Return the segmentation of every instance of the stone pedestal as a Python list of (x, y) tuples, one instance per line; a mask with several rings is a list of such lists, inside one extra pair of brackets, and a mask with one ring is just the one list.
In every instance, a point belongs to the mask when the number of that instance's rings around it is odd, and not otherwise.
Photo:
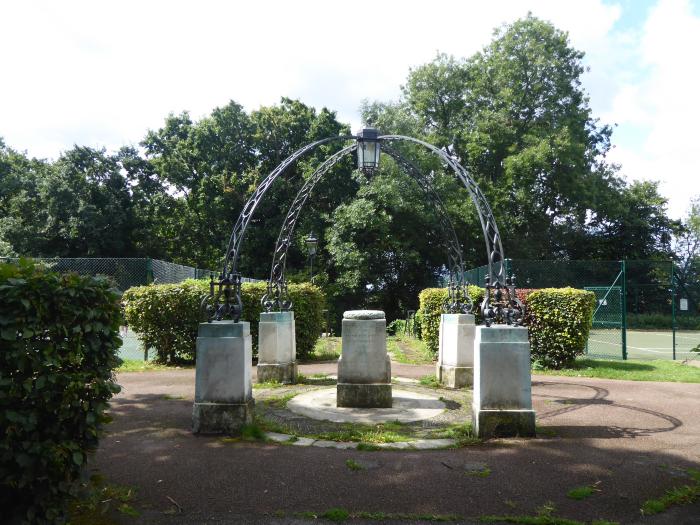
[(193, 432), (202, 434), (217, 433), (236, 434), (244, 424), (252, 422), (254, 401), (252, 395), (251, 373), (252, 369), (252, 342), (249, 322), (218, 321), (210, 323), (200, 323), (196, 347), (195, 400), (193, 410)]
[(472, 386), (473, 380), (474, 347), (475, 329), (474, 316), (470, 314), (442, 314), (439, 331), (439, 348), (438, 361), (436, 367), (436, 375), (438, 382), (446, 387), (455, 389)]
[(390, 408), (392, 404), (391, 369), (390, 360), (386, 348), (386, 319), (383, 311), (362, 310), (345, 312), (342, 324), (342, 353), (338, 363), (337, 407)]
[(285, 311), (283, 312), (264, 312), (260, 314), (258, 348), (257, 382), (263, 382), (296, 383), (297, 374), (295, 328), (294, 311)]
[(527, 328), (496, 325), (489, 327), (480, 326), (476, 328), (474, 355), (473, 425), (478, 438), (520, 436), (535, 436), (535, 413), (532, 409), (531, 388), (530, 350)]

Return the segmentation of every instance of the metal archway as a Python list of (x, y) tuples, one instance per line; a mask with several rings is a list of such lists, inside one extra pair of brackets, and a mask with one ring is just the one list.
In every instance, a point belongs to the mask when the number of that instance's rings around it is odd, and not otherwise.
[[(467, 313), (473, 307), (464, 280), (464, 266), (461, 247), (456, 232), (443, 203), (433, 186), (430, 177), (426, 176), (417, 166), (396, 150), (385, 145), (383, 151), (394, 159), (403, 170), (411, 176), (432, 204), (437, 214), (443, 236), (443, 244), (447, 252), (449, 274), (448, 299), (443, 309), (451, 313)], [(288, 296), (285, 275), (287, 254), (293, 239), (293, 234), (301, 212), (315, 186), (328, 171), (342, 158), (355, 150), (358, 146), (354, 144), (334, 154), (318, 167), (314, 173), (306, 180), (289, 209), (276, 243), (266, 294), (261, 301), (265, 310), (290, 310), (293, 306)]]
[[(500, 235), (490, 205), (477, 184), (459, 162), (442, 150), (427, 142), (411, 137), (399, 135), (383, 135), (376, 138), (377, 146), (383, 142), (405, 141), (421, 145), (437, 156), (452, 169), (468, 191), (477, 210), (485, 239), (489, 272), (485, 284), (486, 292), (481, 307), (482, 314), (487, 327), (493, 322), (499, 323), (518, 324), (522, 321), (523, 310), (522, 305), (515, 294), (514, 279), (505, 275), (504, 256)], [(323, 144), (341, 140), (360, 140), (364, 131), (358, 137), (350, 136), (329, 137), (304, 146), (289, 156), (266, 177), (246, 203), (233, 229), (221, 275), (218, 282), (211, 280), (209, 297), (203, 300), (202, 305), (209, 315), (209, 320), (220, 320), (230, 316), (236, 323), (240, 320), (242, 306), (240, 294), (241, 276), (237, 269), (242, 244), (248, 224), (260, 201), (275, 179), (284, 173), (288, 167), (305, 154)]]

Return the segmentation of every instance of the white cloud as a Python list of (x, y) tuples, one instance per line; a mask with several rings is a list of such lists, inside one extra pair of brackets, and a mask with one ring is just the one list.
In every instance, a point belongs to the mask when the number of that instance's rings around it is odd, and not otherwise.
[(697, 125), (700, 120), (700, 107), (697, 103), (697, 94), (700, 83), (700, 71), (697, 66), (700, 49), (700, 18), (693, 15), (690, 4), (683, 0), (661, 0), (651, 11), (640, 36), (639, 45), (639, 60), (648, 73), (641, 81), (622, 86), (607, 117), (619, 124), (619, 135), (634, 137), (617, 147), (610, 156), (613, 160), (622, 164), (622, 173), (631, 179), (659, 180), (661, 192), (670, 200), (669, 210), (672, 216), (679, 217), (685, 213), (690, 198), (700, 194), (700, 166)]
[(570, 31), (573, 43), (583, 49), (595, 46), (619, 15), (619, 8), (593, 0), (572, 4), (551, 0), (526, 3), (515, 0), (491, 2), (487, 5), (465, 2), (438, 0), (428, 3), (419, 0), (358, 3), (319, 0), (238, 2), (128, 1), (96, 2), (87, 0), (68, 2), (41, 1), (35, 2), (7, 2), (0, 4), (0, 39), (5, 77), (0, 84), (0, 133), (10, 145), (38, 156), (54, 157), (74, 143), (114, 148), (141, 140), (147, 129), (160, 126), (169, 111), (189, 110), (196, 118), (233, 99), (250, 109), (277, 102), (281, 96), (297, 97), (316, 107), (326, 106), (338, 111), (340, 119), (359, 126), (358, 106), (363, 98), (386, 100), (396, 98), (410, 68), (431, 60), (438, 50), (460, 56), (468, 56), (489, 42), (493, 28), (527, 14), (528, 10)]
[(137, 1), (90, 1), (56, 2), (47, 0), (32, 2), (5, 2), (0, 5), (0, 46), (3, 50), (3, 78), (0, 84), (0, 135), (12, 146), (38, 156), (54, 157), (75, 143), (113, 148), (141, 141), (147, 129), (159, 127), (168, 112), (189, 110), (196, 119), (232, 98), (250, 110), (290, 95), (316, 107), (326, 106), (337, 111), (341, 120), (359, 126), (358, 106), (363, 98), (386, 100), (396, 98), (410, 68), (432, 60), (437, 50), (465, 57), (489, 43), (493, 28), (531, 12), (569, 32), (573, 46), (586, 52), (586, 62), (592, 70), (583, 77), (594, 111), (605, 122), (620, 124), (613, 138), (619, 145), (611, 154), (629, 178), (663, 179), (662, 191), (671, 198), (671, 212), (681, 214), (690, 195), (700, 193), (700, 169), (694, 154), (697, 134), (692, 126), (700, 120), (699, 106), (693, 104), (698, 83), (697, 55), (700, 50), (700, 23), (684, 0), (663, 0), (652, 10), (645, 26), (620, 30), (615, 26), (625, 14), (621, 7), (594, 0), (574, 2), (500, 0), (488, 4), (450, 0), (387, 0), (365, 4), (325, 0), (233, 2)]

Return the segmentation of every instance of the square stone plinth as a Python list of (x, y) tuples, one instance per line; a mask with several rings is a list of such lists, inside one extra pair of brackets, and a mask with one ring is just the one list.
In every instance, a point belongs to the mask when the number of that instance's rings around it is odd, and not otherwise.
[(193, 411), (193, 432), (198, 433), (232, 433), (251, 420), (253, 407), (251, 375), (252, 369), (252, 341), (248, 322), (219, 321), (210, 323), (200, 323), (196, 345), (195, 399)]
[(344, 407), (367, 408), (392, 408), (392, 385), (384, 383), (372, 384), (359, 384), (337, 383), (337, 407)]
[(447, 365), (440, 365), (439, 362), (436, 366), (436, 375), (439, 383), (443, 386), (450, 389), (458, 389), (472, 386), (473, 382), (473, 367), (462, 367)]
[(195, 402), (193, 408), (193, 432), (196, 434), (225, 434), (234, 435), (239, 433), (243, 425), (253, 423), (253, 418), (254, 400), (250, 399), (247, 403), (230, 404), (224, 403), (199, 403)]
[(391, 382), (391, 364), (386, 348), (386, 319), (342, 319), (342, 352), (338, 364), (338, 383), (357, 383), (367, 384)]
[(281, 364), (258, 363), (257, 368), (257, 382), (260, 383), (273, 382), (289, 384), (296, 383), (298, 374), (297, 367), (297, 362)]
[(535, 414), (532, 410), (530, 352), (527, 329), (523, 327), (515, 327), (504, 325), (498, 325), (490, 327), (480, 326), (476, 329), (474, 352), (474, 373), (473, 424), (479, 438), (486, 438), (494, 436), (518, 435), (523, 436), (534, 435), (534, 426)]
[(533, 437), (536, 435), (535, 414), (534, 410), (482, 410), (474, 409), (473, 418), (473, 425), (475, 434), (482, 439), (486, 439), (500, 437)]

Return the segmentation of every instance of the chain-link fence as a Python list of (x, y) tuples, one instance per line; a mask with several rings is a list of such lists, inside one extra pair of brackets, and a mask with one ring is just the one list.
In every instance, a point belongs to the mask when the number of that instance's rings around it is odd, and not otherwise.
[[(691, 351), (700, 345), (700, 263), (693, 261), (683, 265), (676, 265), (671, 261), (632, 260), (628, 261), (571, 261), (507, 259), (505, 263), (506, 274), (515, 276), (518, 288), (571, 287), (590, 290), (596, 294), (597, 302), (587, 352), (590, 357), (626, 359), (700, 359), (700, 354)], [(488, 269), (486, 265), (465, 272), (465, 278), (471, 283), (483, 286)]]
[[(53, 271), (64, 273), (73, 272), (81, 275), (100, 276), (106, 277), (111, 280), (120, 293), (132, 287), (151, 284), (159, 284), (178, 283), (188, 279), (208, 278), (212, 274), (218, 273), (211, 270), (201, 269), (150, 258), (34, 258), (33, 260)], [(156, 352), (152, 349), (146, 351), (135, 333), (125, 326), (120, 331), (123, 342), (120, 352), (121, 359), (145, 360), (153, 357)], [(17, 262), (18, 258), (0, 258), (0, 262)], [(243, 282), (257, 282), (260, 280), (243, 277)]]

